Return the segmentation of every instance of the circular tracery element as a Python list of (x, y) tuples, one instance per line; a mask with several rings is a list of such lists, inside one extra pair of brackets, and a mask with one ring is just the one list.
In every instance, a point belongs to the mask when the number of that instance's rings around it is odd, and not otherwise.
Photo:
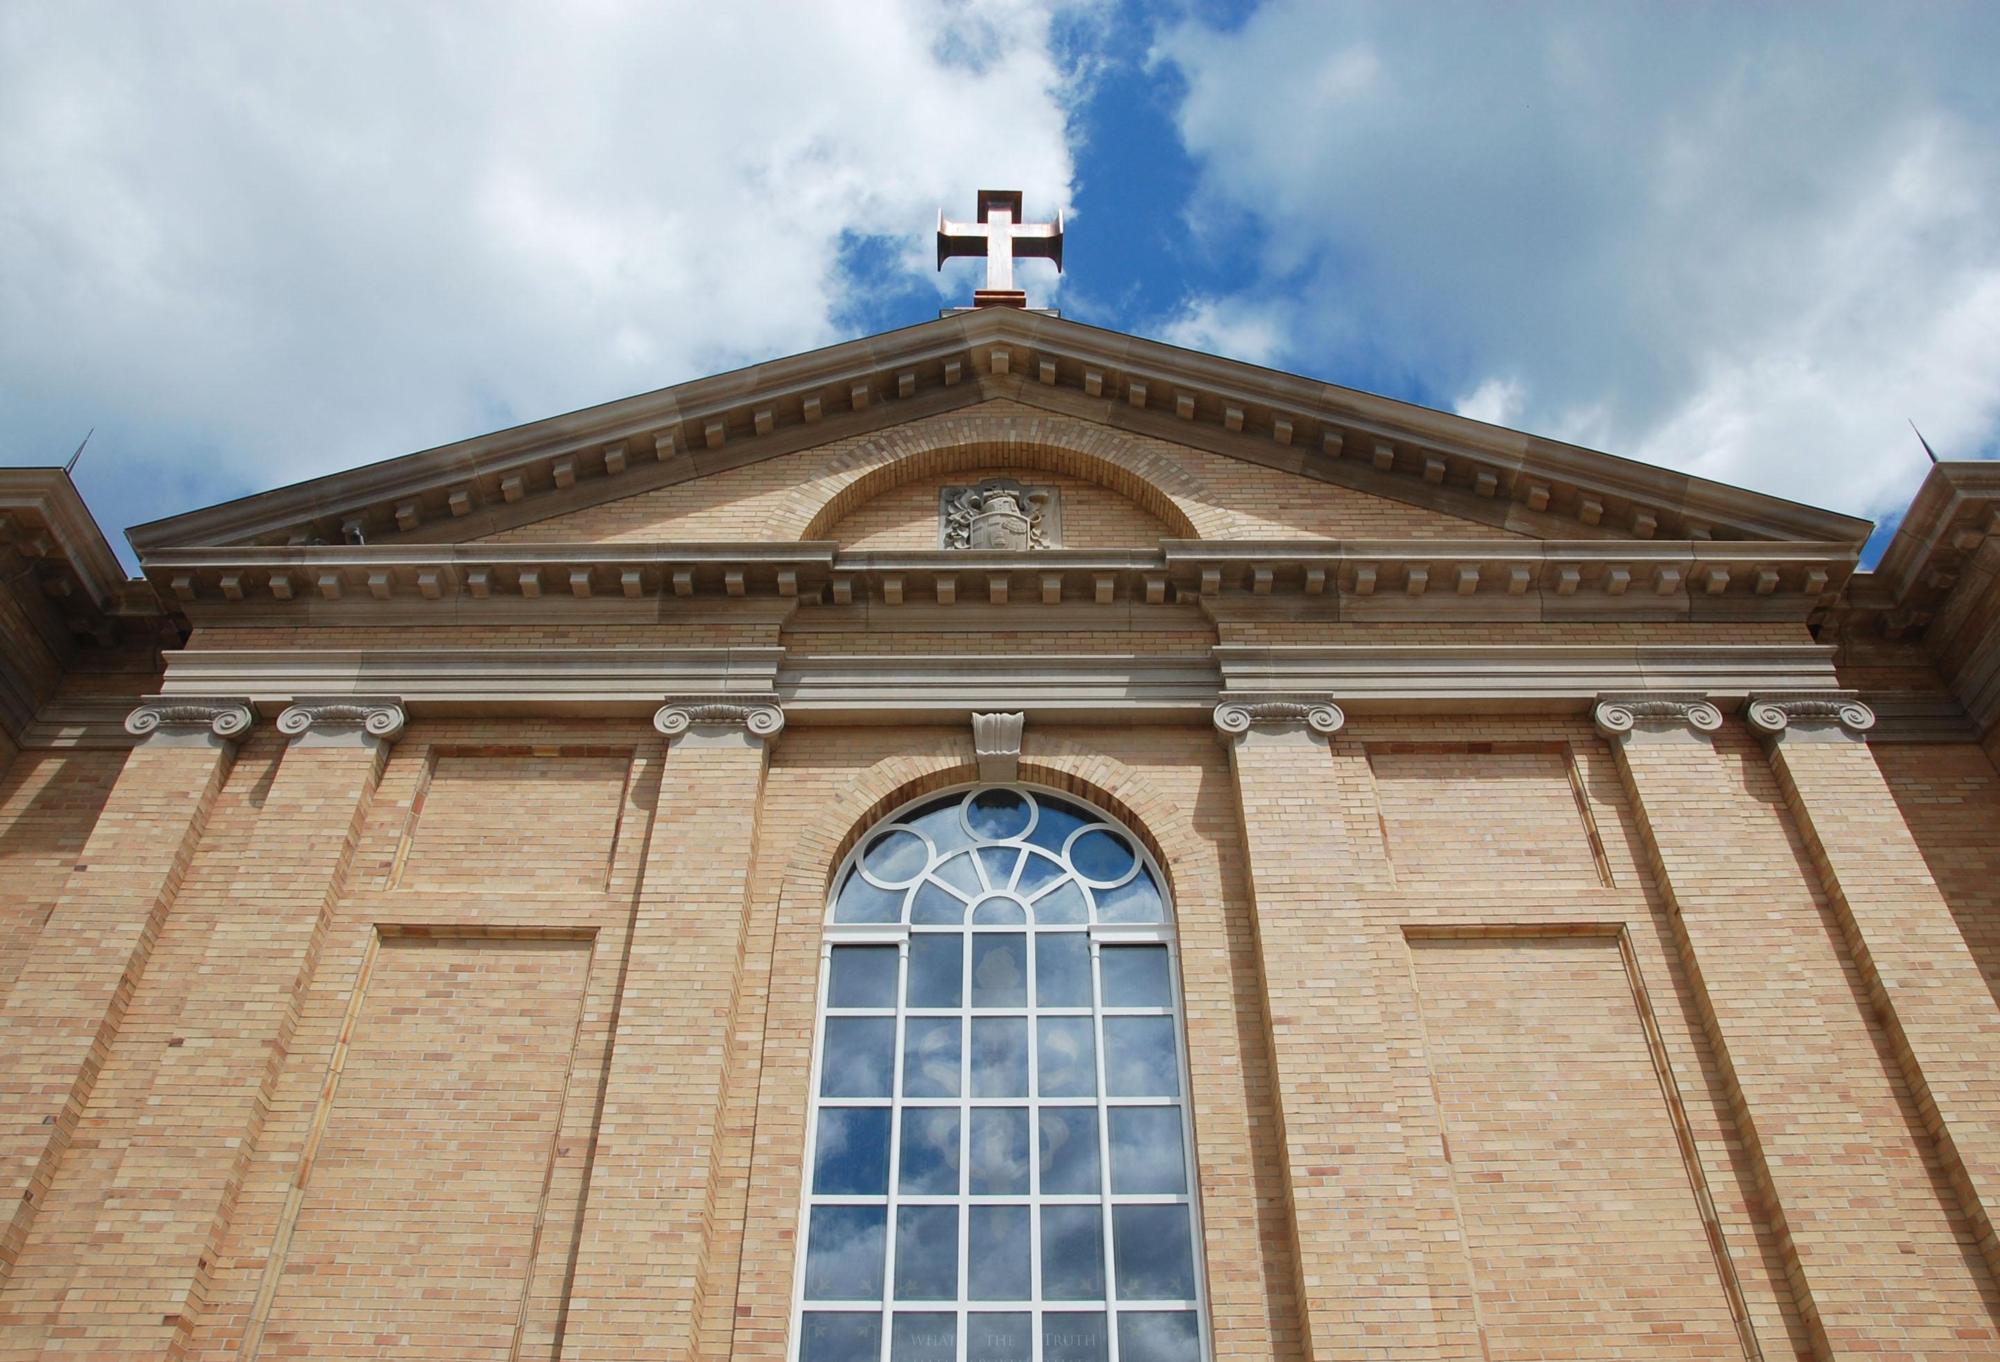
[(1089, 923), (1158, 924), (1166, 921), (1165, 903), (1156, 877), (1128, 834), (1079, 804), (1046, 793), (1010, 786), (989, 786), (960, 791), (917, 804), (870, 834), (842, 877), (832, 907), (832, 921), (843, 924), (997, 925), (1001, 924), (1074, 925)]

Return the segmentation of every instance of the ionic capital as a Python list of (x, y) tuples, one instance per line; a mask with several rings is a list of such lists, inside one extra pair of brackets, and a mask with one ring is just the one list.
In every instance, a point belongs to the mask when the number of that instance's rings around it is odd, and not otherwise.
[(1762, 693), (1751, 697), (1745, 711), (1746, 720), (1767, 740), (1790, 738), (1805, 740), (1861, 741), (1877, 721), (1873, 710), (1859, 700), (1853, 692), (1836, 691)]
[(275, 726), (297, 746), (387, 747), (399, 737), (405, 725), (405, 713), (398, 699), (385, 697), (299, 698), (279, 715)]
[(1226, 700), (1217, 705), (1213, 713), (1213, 722), (1219, 733), (1230, 738), (1240, 737), (1255, 728), (1286, 732), (1300, 732), (1329, 738), (1344, 726), (1345, 716), (1340, 707), (1326, 696), (1266, 696)]
[(1598, 730), (1613, 741), (1641, 738), (1691, 738), (1705, 741), (1722, 727), (1723, 717), (1719, 709), (1701, 692), (1643, 692), (1599, 696), (1593, 711), (1593, 721)]
[(238, 741), (249, 731), (255, 717), (248, 701), (241, 699), (172, 697), (149, 701), (137, 706), (124, 721), (125, 731), (150, 744), (206, 746), (229, 745)]
[(695, 745), (728, 744), (761, 744), (776, 736), (784, 726), (783, 712), (777, 701), (748, 697), (719, 695), (670, 697), (654, 715), (653, 726), (667, 739), (670, 746), (685, 742)]

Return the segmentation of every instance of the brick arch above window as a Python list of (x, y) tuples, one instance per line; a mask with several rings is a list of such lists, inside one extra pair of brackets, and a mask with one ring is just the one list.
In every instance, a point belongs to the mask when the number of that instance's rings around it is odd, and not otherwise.
[(1061, 419), (1008, 413), (967, 413), (945, 420), (885, 432), (841, 454), (818, 476), (794, 489), (786, 504), (784, 530), (796, 524), (800, 540), (828, 539), (834, 526), (867, 502), (909, 482), (994, 468), (1051, 473), (1096, 483), (1124, 496), (1164, 524), (1172, 538), (1226, 537), (1229, 519), (1203, 484), (1168, 455), (1141, 447), (1118, 432)]

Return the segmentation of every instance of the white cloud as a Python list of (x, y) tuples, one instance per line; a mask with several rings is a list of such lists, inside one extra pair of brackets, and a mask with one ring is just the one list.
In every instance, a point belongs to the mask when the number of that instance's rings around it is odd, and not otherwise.
[(1274, 340), (1275, 357), (1350, 383), (1371, 374), (1416, 375), (1471, 414), (1848, 511), (1876, 513), (1899, 506), (1926, 466), (1904, 419), (1913, 416), (1943, 455), (1970, 458), (2000, 438), (2000, 107), (1991, 95), (2000, 13), (1991, 7), (1451, 7), (1277, 1), (1228, 34), (1189, 22), (1165, 36), (1154, 59), (1177, 67), (1189, 83), (1179, 128), (1203, 175), (1196, 213), (1253, 213), (1265, 230), (1258, 285), (1214, 307), (1279, 306), (1290, 328)]
[(1197, 297), (1186, 302), (1179, 311), (1156, 329), (1157, 338), (1171, 344), (1259, 364), (1269, 364), (1283, 348), (1290, 328), (1282, 306), (1236, 298)]
[(1064, 78), (1050, 47), (1053, 0), (854, 0), (833, 6), (603, 3), (458, 7), (49, 3), (0, 7), (0, 460), (60, 459), (88, 424), (100, 427), (82, 480), (120, 527), (234, 491), (276, 484), (832, 341), (854, 285), (838, 266), (844, 234), (896, 234), (909, 269), (928, 275), (926, 228), (939, 205), (969, 212), (975, 188), (1018, 184), (1039, 212), (1067, 206), (1073, 177)]

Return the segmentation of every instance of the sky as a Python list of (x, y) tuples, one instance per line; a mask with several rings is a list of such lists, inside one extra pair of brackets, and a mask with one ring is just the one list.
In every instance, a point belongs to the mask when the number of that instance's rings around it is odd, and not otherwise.
[(977, 261), (934, 267), (936, 213), (971, 218), (977, 188), (1021, 188), (1031, 218), (1066, 214), (1065, 274), (1040, 261), (1016, 269), (1032, 300), (1080, 320), (1366, 389), (1881, 521), (1883, 537), (1928, 466), (1912, 421), (1942, 458), (2000, 457), (2000, 4), (1982, 3), (1334, 3), (1330, 0), (845, 0), (827, 3), (205, 3), (12, 0), (0, 9), (0, 464), (61, 464), (94, 427), (76, 481), (109, 532), (202, 505), (932, 317), (979, 284)]

